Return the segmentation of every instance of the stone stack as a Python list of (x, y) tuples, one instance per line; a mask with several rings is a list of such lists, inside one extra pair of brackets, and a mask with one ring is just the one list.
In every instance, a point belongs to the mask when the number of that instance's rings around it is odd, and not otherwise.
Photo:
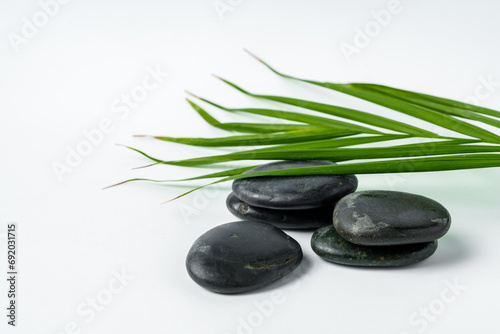
[[(442, 205), (431, 199), (418, 195), (392, 191), (356, 191), (358, 182), (354, 175), (305, 175), (301, 176), (268, 176), (238, 179), (234, 181), (226, 203), (230, 212), (243, 220), (218, 226), (207, 232), (195, 241), (188, 254), (186, 264), (190, 276), (196, 283), (214, 292), (233, 293), (249, 291), (271, 283), (288, 274), (301, 264), (302, 250), (299, 243), (280, 229), (316, 229), (311, 238), (311, 246), (314, 252), (325, 260), (339, 264), (359, 266), (402, 266), (416, 263), (430, 257), (437, 250), (437, 240), (449, 230), (451, 222), (450, 214)], [(256, 172), (291, 168), (324, 166), (334, 164), (327, 161), (281, 161), (263, 165), (247, 172)]]

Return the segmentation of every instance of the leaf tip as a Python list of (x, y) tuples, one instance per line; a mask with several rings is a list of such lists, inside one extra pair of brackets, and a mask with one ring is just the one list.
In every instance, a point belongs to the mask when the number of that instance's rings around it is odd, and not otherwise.
[(135, 170), (149, 167), (153, 166), (158, 164), (159, 163), (154, 163), (152, 164), (148, 164), (148, 165), (136, 167), (132, 168), (132, 170)]
[(200, 99), (200, 97), (194, 94), (187, 90), (185, 90), (185, 94), (186, 93), (194, 98), (199, 99)]
[(166, 204), (180, 198), (184, 196), (186, 194), (182, 194), (182, 195), (177, 196), (171, 199), (161, 203), (161, 205)]
[(105, 190), (113, 187), (121, 185), (125, 183), (129, 182), (129, 180), (125, 180), (127, 181), (124, 181), (111, 185), (101, 188), (101, 190)]
[(224, 82), (228, 82), (226, 80), (217, 75), (212, 73), (212, 76)]
[(260, 62), (264, 63), (264, 61), (260, 58), (248, 50), (249, 49), (243, 48), (244, 51), (254, 58)]
[(162, 137), (150, 135), (133, 135), (133, 137), (149, 138), (159, 139)]

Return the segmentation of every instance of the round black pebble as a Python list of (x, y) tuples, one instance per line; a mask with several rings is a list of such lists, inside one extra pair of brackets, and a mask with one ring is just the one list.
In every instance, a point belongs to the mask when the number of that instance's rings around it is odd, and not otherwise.
[[(235, 195), (244, 202), (252, 206), (270, 209), (285, 210), (301, 210), (315, 208), (330, 205), (346, 195), (355, 191), (357, 187), (357, 178), (353, 175), (303, 175), (305, 176), (259, 177), (243, 179), (238, 179), (233, 182), (232, 188)], [(255, 168), (244, 173), (304, 167), (312, 167), (332, 165), (335, 163), (325, 161), (314, 161), (283, 161), (266, 164)]]
[(205, 233), (196, 240), (189, 251), (186, 260), (187, 271), (192, 279), (201, 286), (212, 291), (222, 293), (238, 293), (253, 290), (269, 284), (279, 279), (294, 270), (301, 262), (303, 254), (300, 245), (292, 238), (278, 228), (270, 224), (247, 221), (239, 221), (221, 225), (214, 228)]
[(389, 191), (362, 191), (348, 195), (339, 201), (334, 210), (333, 223), (338, 233), (345, 239), (355, 244), (380, 246), (385, 245), (395, 245), (428, 242), (435, 240), (443, 236), (450, 229), (451, 219), (449, 212), (438, 202), (423, 196), (401, 192)]

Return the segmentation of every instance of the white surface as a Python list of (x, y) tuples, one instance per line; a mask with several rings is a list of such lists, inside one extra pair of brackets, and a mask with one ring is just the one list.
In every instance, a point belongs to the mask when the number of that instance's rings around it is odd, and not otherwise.
[[(441, 201), (453, 215), (453, 224), (434, 256), (419, 265), (397, 269), (363, 269), (330, 264), (317, 257), (309, 247), (310, 232), (288, 232), (301, 243), (305, 256), (303, 264), (292, 276), (266, 289), (242, 295), (225, 296), (207, 292), (189, 279), (184, 266), (185, 256), (193, 241), (208, 229), (235, 219), (224, 207), (229, 185), (188, 196), (167, 205), (158, 205), (188, 188), (135, 183), (101, 192), (100, 188), (135, 176), (168, 179), (198, 175), (205, 171), (163, 166), (131, 171), (149, 161), (115, 144), (128, 144), (165, 158), (193, 157), (218, 152), (130, 137), (134, 134), (159, 134), (177, 136), (218, 136), (226, 134), (209, 126), (184, 102), (184, 88), (229, 106), (256, 106), (263, 104), (243, 96), (209, 76), (214, 72), (257, 92), (295, 96), (385, 113), (401, 120), (405, 117), (349, 97), (276, 77), (241, 51), (244, 46), (284, 71), (312, 79), (344, 82), (359, 81), (382, 83), (464, 100), (478, 89), (487, 94), (480, 77), (500, 80), (498, 61), (500, 54), (498, 4), (492, 1), (401, 1), (402, 11), (392, 16), (391, 22), (348, 62), (338, 47), (343, 42), (352, 44), (358, 27), (362, 29), (373, 19), (370, 12), (387, 8), (388, 1), (221, 1), (233, 7), (219, 17), (212, 1), (73, 1), (61, 6), (49, 22), (15, 52), (8, 38), (9, 33), (21, 34), (24, 17), (30, 18), (41, 10), (37, 1), (2, 2), (0, 6), (0, 82), (1, 102), (0, 134), (2, 204), (0, 208), (1, 234), (9, 221), (19, 223), (19, 315), (17, 328), (8, 327), (2, 310), (1, 333), (331, 333), (420, 333), (443, 333), (498, 332), (500, 225), (499, 169), (392, 176), (359, 176), (360, 189), (389, 189), (419, 193)], [(85, 138), (81, 131), (97, 128), (103, 119), (109, 119), (114, 127), (83, 161), (59, 181), (52, 169), (53, 162), (64, 163), (68, 147), (75, 149)], [(169, 74), (126, 118), (112, 108), (116, 100), (142, 83), (150, 68), (158, 67)], [(123, 271), (134, 277), (93, 319), (85, 304), (89, 298), (105, 298), (114, 271)], [(409, 320), (421, 308), (445, 306), (432, 321), (419, 317)], [(478, 102), (500, 110), (500, 86)], [(447, 282), (455, 281), (466, 287), (458, 296), (447, 291)], [(232, 116), (210, 109), (221, 120), (258, 118), (247, 116)], [(0, 280), (1, 310), (6, 304), (6, 283)], [(1, 240), (1, 268), (5, 268), (5, 239)], [(443, 293), (454, 300), (445, 304), (439, 301)], [(258, 303), (268, 305), (267, 313), (259, 310)]]

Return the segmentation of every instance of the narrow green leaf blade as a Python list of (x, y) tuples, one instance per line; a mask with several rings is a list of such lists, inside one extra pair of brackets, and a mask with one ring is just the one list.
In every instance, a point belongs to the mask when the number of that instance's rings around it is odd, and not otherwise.
[(417, 172), (425, 172), (455, 170), (496, 167), (500, 167), (500, 154), (466, 154), (457, 156), (447, 156), (416, 158), (388, 160), (380, 161), (353, 163), (325, 166), (295, 168), (257, 172), (235, 175), (221, 180), (221, 182), (243, 178), (247, 178), (265, 176), (281, 176), (304, 175), (346, 174), (367, 174), (390, 173)]
[(254, 152), (265, 151), (288, 150), (306, 149), (323, 148), (331, 148), (351, 146), (372, 143), (387, 141), (410, 138), (410, 136), (406, 135), (399, 135), (385, 134), (383, 135), (339, 138), (330, 139), (313, 141), (309, 141), (304, 143), (286, 144), (270, 147), (260, 149), (252, 150)]
[(288, 131), (311, 129), (312, 128), (310, 125), (300, 124), (278, 124), (256, 123), (222, 123), (220, 122), (212, 116), (205, 110), (193, 102), (188, 99), (186, 99), (192, 108), (209, 124), (213, 126), (224, 130), (231, 131), (241, 132), (246, 133), (270, 133)]
[(162, 180), (143, 178), (135, 178), (126, 180), (103, 188), (102, 190), (117, 186), (132, 182), (142, 181), (146, 182), (161, 183), (169, 183), (189, 181), (204, 179), (226, 177), (236, 175), (238, 175), (244, 172), (259, 166), (258, 164), (253, 166), (243, 167), (226, 170), (221, 172), (217, 172), (189, 178), (173, 180)]
[[(253, 94), (245, 90), (233, 83), (221, 78), (218, 78), (227, 84), (249, 96), (264, 99), (311, 110), (347, 119), (382, 128), (402, 133), (405, 133), (423, 137), (439, 137), (436, 134), (401, 122), (369, 113), (353, 109), (327, 104), (293, 98), (270, 95)], [(250, 112), (245, 109), (237, 108), (239, 109), (230, 109), (232, 110), (245, 111)]]
[(422, 93), (406, 90), (401, 89), (393, 87), (381, 85), (369, 84), (371, 86), (378, 86), (378, 88), (385, 89), (387, 88), (396, 91), (398, 95), (403, 96), (411, 96), (413, 97), (418, 96), (418, 98), (440, 105), (459, 109), (472, 111), (478, 113), (495, 117), (500, 119), (500, 111), (495, 110), (463, 102)]
[(344, 93), (404, 113), (411, 116), (459, 133), (460, 133), (492, 143), (500, 143), (500, 136), (481, 128), (455, 118), (449, 115), (444, 114), (425, 107), (409, 104), (382, 96), (357, 89), (351, 84), (341, 84), (325, 82), (321, 82), (303, 79), (298, 78), (280, 73), (259, 58), (256, 58), (275, 73), (284, 77), (312, 84)]
[(246, 135), (212, 138), (191, 138), (177, 137), (157, 136), (153, 137), (160, 140), (195, 146), (216, 147), (243, 146), (268, 145), (292, 143), (298, 143), (308, 141), (347, 136), (355, 133), (348, 131), (344, 131), (331, 128), (316, 128), (314, 129), (300, 130), (276, 133), (269, 133)]
[[(320, 140), (294, 144), (285, 144), (258, 149), (244, 151), (216, 156), (190, 159), (184, 160), (195, 164), (202, 164), (208, 158), (216, 159), (217, 162), (233, 161), (231, 159), (234, 155), (243, 154), (250, 156), (257, 154), (260, 152), (279, 151), (296, 149), (319, 148), (323, 148), (327, 147), (331, 148), (340, 147), (351, 146), (369, 143), (407, 138), (409, 136), (401, 135), (382, 135), (380, 136), (361, 137), (353, 138), (340, 138), (324, 140)], [(124, 146), (156, 162), (156, 164), (175, 164), (168, 161), (164, 161), (150, 156), (142, 151), (132, 147)], [(242, 160), (237, 158), (235, 160)]]
[(209, 156), (180, 160), (162, 161), (158, 163), (170, 165), (191, 167), (232, 161), (245, 160), (326, 160), (336, 162), (352, 160), (392, 158), (440, 155), (452, 155), (470, 153), (500, 152), (500, 146), (486, 145), (447, 145), (438, 143), (430, 146), (427, 142), (425, 147), (419, 144), (387, 147), (353, 148), (313, 149), (284, 150), (258, 151), (252, 150), (220, 155)]
[(302, 130), (315, 129), (319, 127), (302, 124), (279, 124), (257, 123), (222, 123), (221, 129), (230, 131), (234, 131), (244, 133), (269, 133), (284, 132)]
[(437, 101), (439, 100), (431, 100), (421, 97), (419, 93), (414, 93), (407, 91), (401, 91), (401, 90), (386, 86), (369, 84), (363, 84), (355, 83), (357, 84), (350, 84), (359, 89), (393, 98), (405, 102), (417, 105), (443, 113), (468, 119), (481, 122), (495, 127), (500, 128), (500, 120), (486, 116), (477, 112), (466, 109), (445, 105)]
[(500, 137), (484, 129), (450, 116), (427, 108), (405, 103), (403, 102), (354, 88), (349, 84), (322, 83), (318, 82), (307, 81), (307, 82), (357, 97), (406, 114), (415, 117), (444, 128), (492, 143), (500, 143)]
[(255, 108), (230, 108), (224, 107), (204, 98), (200, 98), (200, 100), (226, 111), (235, 112), (243, 112), (255, 114), (270, 117), (305, 123), (312, 125), (324, 127), (331, 127), (339, 129), (355, 131), (359, 133), (363, 133), (380, 134), (381, 132), (373, 129), (358, 125), (328, 118), (294, 112), (271, 109)]

